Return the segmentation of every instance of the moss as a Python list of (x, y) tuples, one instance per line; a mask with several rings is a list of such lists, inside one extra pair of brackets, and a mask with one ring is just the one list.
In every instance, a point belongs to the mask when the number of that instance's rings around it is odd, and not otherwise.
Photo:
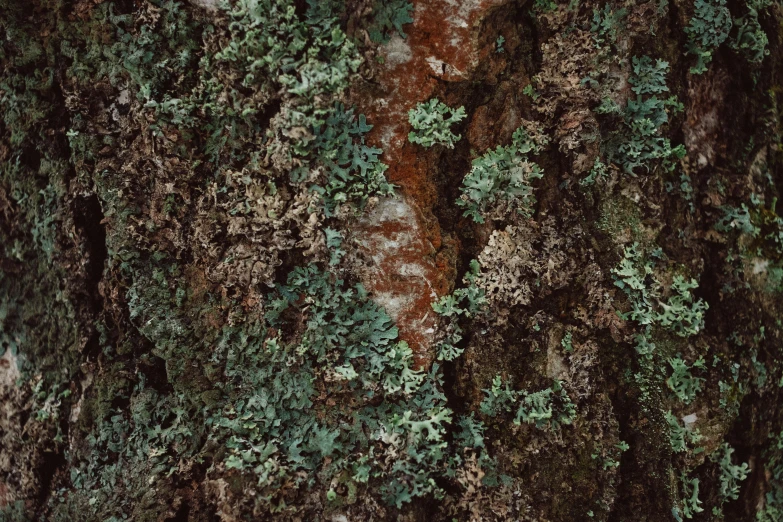
[(643, 230), (641, 223), (641, 212), (638, 206), (630, 199), (624, 196), (616, 196), (618, 197), (605, 199), (601, 204), (601, 215), (596, 225), (598, 229), (608, 235), (614, 242), (623, 243), (631, 241), (639, 241), (644, 239)]

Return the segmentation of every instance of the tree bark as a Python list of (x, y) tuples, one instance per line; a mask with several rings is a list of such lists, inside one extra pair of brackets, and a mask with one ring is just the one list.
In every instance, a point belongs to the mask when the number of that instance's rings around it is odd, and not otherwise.
[(618, 2), (482, 0), (232, 0), (224, 5), (210, 0), (0, 0), (0, 471), (0, 520), (171, 521), (296, 520), (783, 521), (783, 296), (783, 220), (775, 207), (782, 186), (783, 4), (775, 0)]

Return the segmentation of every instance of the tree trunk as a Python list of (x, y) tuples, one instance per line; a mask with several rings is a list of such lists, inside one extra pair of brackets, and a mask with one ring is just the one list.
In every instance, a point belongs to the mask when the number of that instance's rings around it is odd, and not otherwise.
[(0, 469), (0, 520), (170, 521), (257, 520), (783, 521), (783, 306), (783, 220), (775, 207), (783, 182), (783, 4), (776, 0), (668, 0), (618, 3), (490, 0), (190, 0), (0, 0)]

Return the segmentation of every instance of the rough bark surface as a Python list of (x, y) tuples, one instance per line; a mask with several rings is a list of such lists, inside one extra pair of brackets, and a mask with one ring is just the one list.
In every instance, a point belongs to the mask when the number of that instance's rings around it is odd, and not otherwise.
[(577, 521), (783, 521), (783, 220), (775, 207), (783, 185), (783, 5), (777, 0), (665, 0), (645, 2), (474, 0), (29, 0), (0, 0), (0, 497), (0, 521), (476, 520)]

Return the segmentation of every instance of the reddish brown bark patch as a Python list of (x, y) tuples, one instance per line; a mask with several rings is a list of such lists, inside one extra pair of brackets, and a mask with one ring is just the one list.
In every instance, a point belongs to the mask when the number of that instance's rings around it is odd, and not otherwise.
[(433, 342), (438, 319), (431, 307), (432, 301), (444, 293), (443, 280), (434, 260), (435, 250), (425, 235), (415, 208), (403, 197), (381, 201), (364, 215), (355, 228), (357, 242), (363, 255), (368, 261), (361, 270), (360, 276), (364, 284), (372, 293), (374, 300), (385, 309), (395, 321), (399, 329), (401, 338), (407, 341), (414, 352), (417, 364), (423, 367), (428, 367), (432, 360), (431, 346)]
[(433, 359), (433, 344), (437, 318), (431, 307), (433, 300), (447, 292), (450, 284), (445, 274), (453, 274), (453, 270), (444, 270), (443, 259), (435, 259), (442, 243), (440, 227), (432, 211), (438, 197), (433, 178), (435, 171), (426, 149), (408, 142), (408, 111), (417, 104), (432, 97), (439, 82), (460, 82), (470, 79), (479, 61), (478, 31), (481, 21), (491, 8), (504, 4), (506, 0), (434, 0), (416, 2), (413, 14), (414, 22), (406, 27), (407, 39), (395, 35), (379, 52), (385, 63), (377, 72), (374, 84), (354, 93), (354, 100), (373, 126), (368, 140), (384, 150), (383, 160), (388, 164), (387, 178), (400, 188), (399, 199), (382, 201), (362, 218), (356, 229), (356, 237), (362, 251), (372, 262), (360, 270), (363, 284), (397, 323), (401, 338), (409, 342), (420, 365), (428, 366)]

